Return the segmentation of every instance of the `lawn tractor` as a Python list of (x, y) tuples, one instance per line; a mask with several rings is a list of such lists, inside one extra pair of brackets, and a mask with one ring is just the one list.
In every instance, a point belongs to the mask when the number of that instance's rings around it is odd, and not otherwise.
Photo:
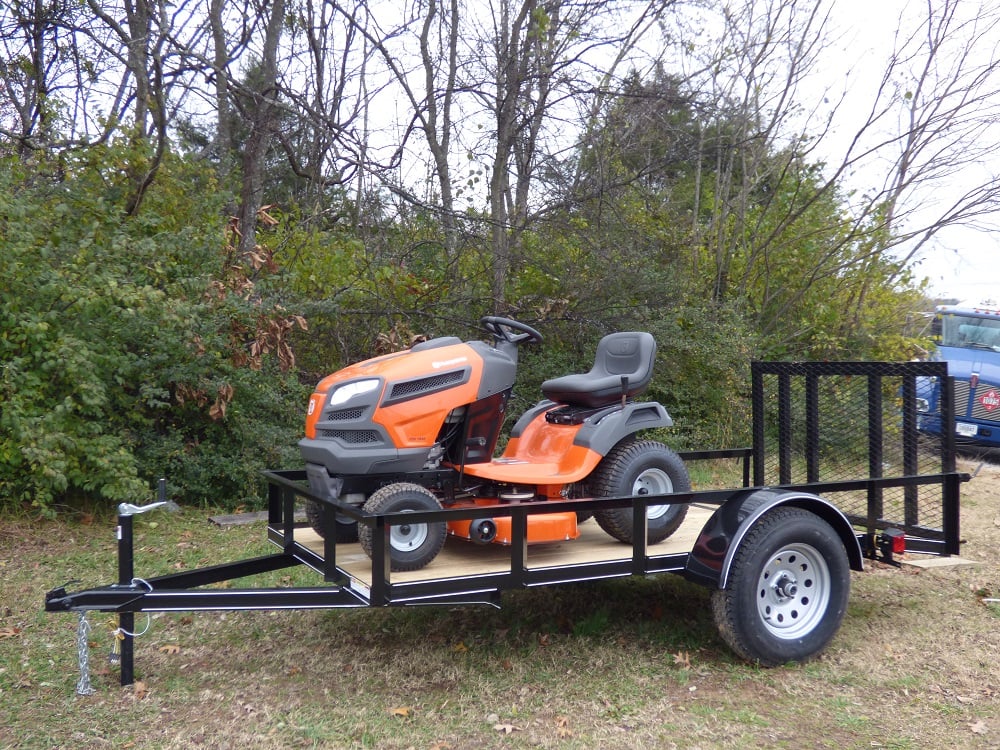
[[(312, 493), (339, 508), (335, 530), (337, 542), (357, 542), (371, 556), (373, 528), (341, 511), (352, 506), (375, 515), (461, 507), (496, 507), (491, 518), (390, 525), (389, 551), (391, 570), (418, 570), (433, 561), (449, 534), (479, 544), (511, 544), (511, 518), (504, 505), (578, 498), (660, 495), (691, 490), (687, 470), (678, 455), (659, 442), (638, 438), (639, 431), (673, 425), (661, 403), (635, 401), (651, 382), (656, 351), (655, 339), (647, 332), (615, 332), (600, 340), (590, 372), (549, 379), (542, 384), (543, 398), (515, 422), (502, 455), (493, 457), (515, 381), (519, 345), (543, 341), (538, 330), (513, 319), (489, 316), (480, 321), (493, 343), (447, 336), (429, 339), (404, 350), (353, 364), (321, 380), (308, 403), (305, 436), (299, 443)], [(527, 544), (563, 542), (579, 537), (578, 525), (589, 513), (555, 512), (529, 515)], [(670, 536), (682, 523), (688, 507), (683, 504), (650, 505), (647, 512), (647, 542), (654, 545)], [(596, 522), (612, 537), (630, 545), (634, 538), (631, 506), (595, 511)], [(323, 503), (308, 501), (305, 514), (318, 533), (325, 533)]]

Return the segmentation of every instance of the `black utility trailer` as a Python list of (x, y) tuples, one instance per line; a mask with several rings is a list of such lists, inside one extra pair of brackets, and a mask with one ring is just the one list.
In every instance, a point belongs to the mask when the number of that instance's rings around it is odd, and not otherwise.
[[(388, 546), (392, 526), (497, 516), (496, 508), (457, 508), (376, 515), (311, 494), (304, 471), (269, 471), (268, 538), (280, 551), (264, 556), (145, 580), (133, 571), (132, 516), (162, 504), (119, 506), (118, 583), (74, 592), (59, 587), (46, 594), (45, 609), (80, 614), (81, 693), (90, 689), (86, 669), (86, 612), (113, 612), (119, 616), (121, 683), (134, 681), (134, 614), (140, 612), (263, 609), (298, 609), (473, 604), (500, 605), (504, 590), (640, 575), (675, 573), (711, 588), (713, 612), (724, 640), (742, 657), (766, 665), (806, 659), (821, 651), (835, 634), (846, 610), (851, 570), (861, 570), (864, 557), (897, 565), (900, 553), (946, 556), (959, 553), (959, 485), (970, 478), (955, 469), (953, 428), (930, 441), (917, 431), (916, 390), (921, 378), (938, 378), (945, 386), (940, 406), (943, 425), (953, 425), (952, 384), (944, 363), (756, 363), (752, 365), (753, 448), (681, 452), (685, 462), (725, 460), (742, 462), (742, 486), (665, 495), (509, 503), (502, 511), (511, 518), (511, 544), (481, 546), (451, 539), (440, 557), (423, 570), (391, 573)], [(638, 509), (631, 546), (588, 532), (572, 542), (534, 546), (526, 543), (527, 517), (536, 514), (631, 506)], [(203, 588), (212, 584), (305, 564), (322, 576), (323, 586), (289, 588)], [(646, 545), (645, 508), (670, 503), (689, 504), (688, 520), (673, 536), (657, 545)], [(336, 514), (345, 514), (374, 529), (371, 558), (354, 545), (336, 543)], [(309, 501), (322, 503), (322, 537), (295, 517), (296, 508)]]

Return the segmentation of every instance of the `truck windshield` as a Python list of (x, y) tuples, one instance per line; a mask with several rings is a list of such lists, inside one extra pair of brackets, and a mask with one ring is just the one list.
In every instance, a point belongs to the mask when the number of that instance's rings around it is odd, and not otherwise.
[(941, 346), (983, 349), (1000, 352), (1000, 319), (991, 319), (950, 314), (944, 314), (942, 318), (942, 329)]

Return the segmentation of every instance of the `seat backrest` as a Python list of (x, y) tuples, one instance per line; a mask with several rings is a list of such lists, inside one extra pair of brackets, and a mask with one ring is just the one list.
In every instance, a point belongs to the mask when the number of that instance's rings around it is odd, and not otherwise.
[(652, 377), (656, 351), (655, 339), (649, 332), (620, 332), (607, 335), (600, 340), (595, 355), (595, 361), (590, 376), (601, 378), (611, 376), (627, 376), (629, 385), (629, 394), (634, 395), (645, 389)]

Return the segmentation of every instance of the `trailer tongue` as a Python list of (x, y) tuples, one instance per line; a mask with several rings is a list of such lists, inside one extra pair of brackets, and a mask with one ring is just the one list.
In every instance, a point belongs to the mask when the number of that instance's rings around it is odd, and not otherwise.
[[(631, 496), (534, 501), (513, 499), (502, 504), (377, 513), (314, 494), (305, 471), (266, 471), (269, 488), (267, 537), (279, 550), (273, 554), (159, 577), (136, 577), (132, 545), (132, 517), (161, 505), (119, 507), (117, 583), (71, 592), (60, 586), (46, 594), (45, 610), (80, 614), (81, 687), (90, 687), (86, 679), (86, 614), (93, 611), (118, 613), (122, 685), (134, 681), (134, 616), (137, 612), (378, 607), (423, 604), (500, 604), (504, 590), (639, 575), (676, 573), (712, 589), (712, 610), (724, 640), (741, 657), (765, 665), (808, 659), (825, 648), (840, 627), (849, 594), (851, 570), (862, 570), (864, 557), (897, 564), (900, 554), (954, 555), (959, 552), (959, 485), (970, 477), (955, 471), (953, 428), (930, 442), (917, 431), (917, 381), (932, 376), (945, 384), (940, 401), (941, 419), (952, 424), (952, 383), (943, 363), (753, 363), (752, 372), (753, 448), (681, 452), (683, 461), (742, 460), (742, 487)], [(468, 523), (500, 516), (510, 531), (509, 543), (482, 546), (450, 541), (432, 563), (417, 571), (393, 571), (390, 554), (394, 531), (434, 523)], [(628, 545), (581, 525), (580, 538), (564, 543), (530, 544), (529, 519), (546, 514), (585, 513), (630, 508), (633, 527)], [(316, 570), (319, 586), (286, 588), (204, 588), (209, 585), (300, 565)], [(683, 526), (665, 541), (649, 544), (646, 520), (648, 509), (681, 504), (689, 510)], [(356, 544), (338, 541), (336, 527), (347, 517), (368, 531), (370, 555)], [(318, 502), (321, 535), (295, 520), (296, 507)]]

